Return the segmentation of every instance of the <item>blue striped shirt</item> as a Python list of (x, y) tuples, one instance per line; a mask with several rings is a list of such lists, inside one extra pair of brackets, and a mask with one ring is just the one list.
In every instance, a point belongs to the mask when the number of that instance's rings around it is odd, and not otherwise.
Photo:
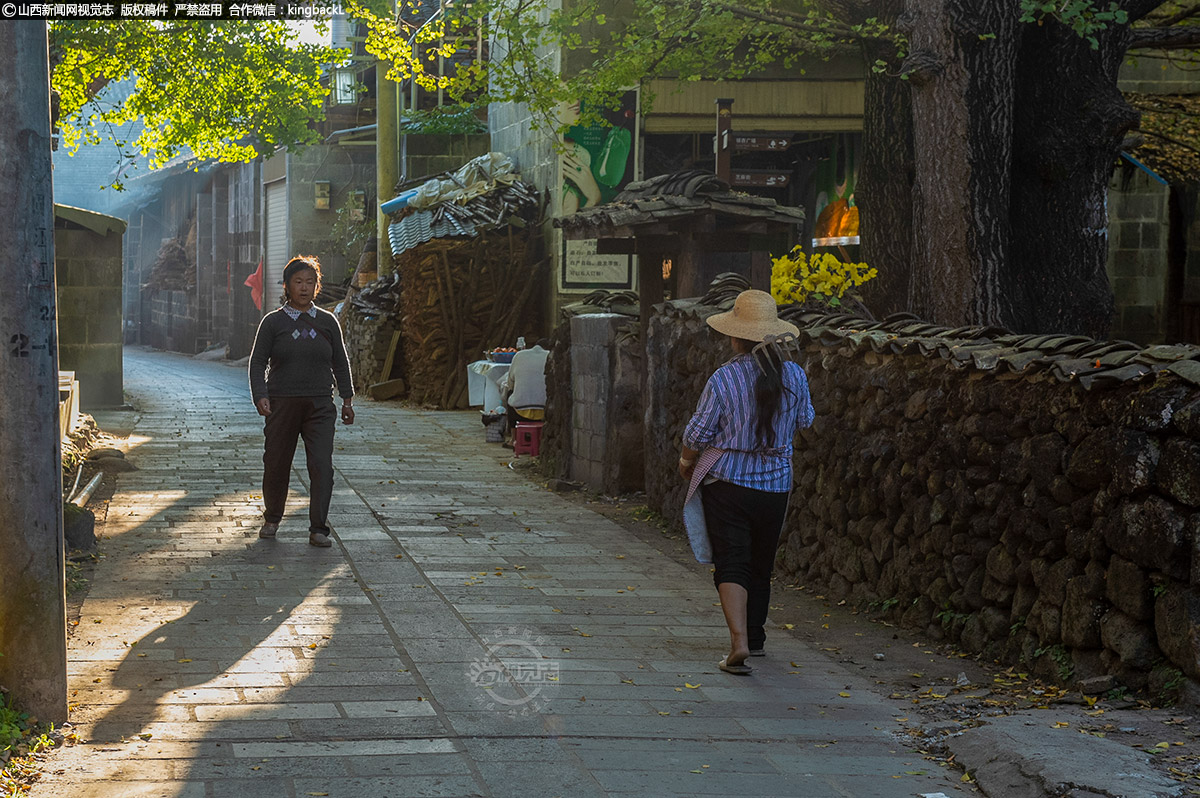
[(683, 441), (688, 447), (700, 451), (711, 446), (726, 450), (708, 474), (712, 477), (738, 485), (769, 492), (787, 492), (791, 489), (793, 441), (797, 429), (811, 426), (814, 416), (806, 375), (800, 365), (789, 361), (784, 364), (784, 390), (766, 449), (759, 446), (755, 432), (756, 410), (755, 385), (760, 372), (751, 355), (739, 355), (727, 362), (711, 376), (703, 391), (694, 414), (684, 432)]

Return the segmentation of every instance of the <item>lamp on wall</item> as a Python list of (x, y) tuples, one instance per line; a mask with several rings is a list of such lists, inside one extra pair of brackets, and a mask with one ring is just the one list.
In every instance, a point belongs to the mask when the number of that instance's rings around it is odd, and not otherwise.
[(331, 186), (329, 181), (314, 181), (314, 208), (318, 210), (328, 210), (331, 206)]

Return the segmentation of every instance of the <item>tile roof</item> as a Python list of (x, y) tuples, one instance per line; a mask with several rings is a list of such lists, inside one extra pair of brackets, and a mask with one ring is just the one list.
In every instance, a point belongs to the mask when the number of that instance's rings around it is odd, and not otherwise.
[(791, 225), (801, 224), (806, 216), (802, 208), (780, 205), (774, 200), (734, 191), (714, 174), (700, 170), (689, 170), (631, 183), (609, 203), (583, 209), (571, 215), (555, 219), (555, 225), (564, 229), (581, 232), (606, 228), (644, 225), (681, 220), (706, 212), (713, 212), (742, 221), (762, 221)]
[[(1016, 334), (995, 326), (942, 327), (922, 321), (909, 313), (894, 314), (880, 321), (839, 313), (814, 312), (798, 306), (786, 306), (779, 309), (779, 315), (799, 326), (801, 343), (814, 343), (827, 347), (848, 347), (850, 352), (859, 353), (869, 350), (879, 354), (914, 354), (929, 358), (941, 358), (954, 368), (1029, 374), (1045, 372), (1062, 382), (1075, 382), (1085, 389), (1104, 388), (1169, 372), (1194, 385), (1200, 385), (1200, 346), (1187, 344), (1143, 346), (1125, 340), (1103, 341), (1081, 336), (1058, 334)], [(737, 294), (751, 286), (744, 276), (727, 272), (715, 278), (706, 295), (699, 300), (677, 300), (669, 303), (678, 310), (692, 309), (699, 315), (708, 315), (712, 308), (730, 309)]]

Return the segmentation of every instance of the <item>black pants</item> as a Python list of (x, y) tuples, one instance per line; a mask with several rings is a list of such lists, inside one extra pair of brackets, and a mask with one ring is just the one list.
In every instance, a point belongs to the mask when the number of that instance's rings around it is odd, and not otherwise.
[(270, 397), (271, 412), (265, 419), (264, 473), (263, 478), (264, 520), (279, 524), (283, 515), (288, 492), (290, 473), (298, 437), (303, 438), (310, 484), (309, 531), (329, 534), (328, 516), (333, 486), (332, 454), (337, 413), (332, 397)]
[(738, 584), (747, 590), (747, 624), (749, 649), (762, 649), (765, 641), (765, 625), (770, 599), (770, 580), (781, 530), (788, 502), (788, 494), (761, 491), (721, 481), (703, 485), (701, 498), (713, 554), (715, 584), (730, 583)]

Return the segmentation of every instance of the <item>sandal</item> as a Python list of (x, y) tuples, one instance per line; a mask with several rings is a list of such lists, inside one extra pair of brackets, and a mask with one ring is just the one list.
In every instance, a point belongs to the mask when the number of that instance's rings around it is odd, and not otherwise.
[(753, 668), (745, 663), (731, 664), (727, 664), (727, 658), (723, 658), (718, 664), (718, 668), (724, 672), (736, 675), (748, 675), (753, 672)]

